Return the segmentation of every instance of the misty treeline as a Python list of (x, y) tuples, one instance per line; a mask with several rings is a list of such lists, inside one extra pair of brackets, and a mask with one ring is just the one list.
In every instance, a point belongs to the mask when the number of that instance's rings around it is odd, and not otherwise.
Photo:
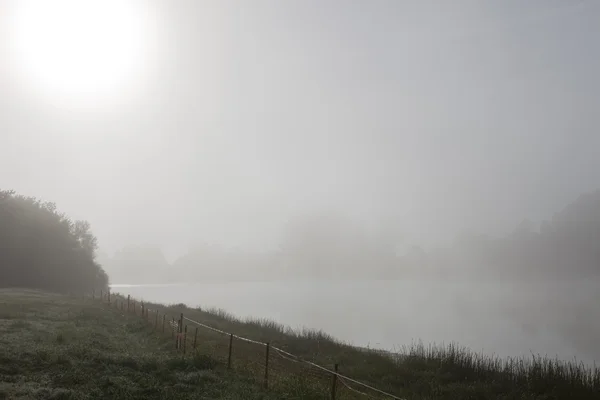
[(94, 258), (98, 242), (90, 229), (90, 224), (85, 221), (73, 221), (64, 214), (59, 212), (54, 203), (42, 201), (38, 199), (17, 194), (10, 190), (0, 190), (0, 287), (19, 287), (36, 288), (53, 291), (77, 293), (90, 291), (94, 288), (105, 288), (108, 284), (108, 276)]
[(316, 214), (295, 219), (285, 225), (278, 251), (260, 253), (224, 248), (214, 245), (198, 245), (170, 264), (158, 248), (150, 246), (130, 246), (118, 251), (112, 258), (104, 255), (98, 260), (105, 266), (115, 281), (142, 283), (217, 280), (257, 280), (306, 278), (315, 279), (398, 279), (415, 275), (476, 277), (481, 276), (516, 278), (588, 277), (600, 273), (600, 191), (584, 195), (548, 220), (538, 224), (526, 220), (519, 224), (511, 234), (496, 238), (484, 235), (464, 235), (458, 238), (452, 246), (427, 251), (415, 245), (404, 250), (392, 235), (370, 231), (350, 218), (330, 213)]
[(468, 266), (467, 272), (475, 274), (478, 270), (500, 276), (527, 278), (586, 278), (600, 275), (600, 190), (581, 196), (551, 218), (538, 224), (525, 220), (520, 223), (511, 234), (500, 238), (478, 235), (463, 236), (449, 252), (437, 254), (437, 259), (433, 258), (431, 265), (446, 259), (456, 260), (457, 266)]

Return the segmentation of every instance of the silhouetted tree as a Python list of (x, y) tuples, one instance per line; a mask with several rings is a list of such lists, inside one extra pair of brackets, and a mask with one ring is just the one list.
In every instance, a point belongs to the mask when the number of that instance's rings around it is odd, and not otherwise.
[(108, 284), (108, 277), (100, 265), (95, 262), (95, 253), (97, 246), (97, 240), (91, 232), (89, 223), (85, 221), (72, 221), (64, 214), (58, 212), (55, 203), (43, 202), (33, 197), (21, 196), (10, 190), (0, 190), (0, 287), (21, 287), (36, 288), (60, 292), (76, 292), (89, 291), (93, 288), (105, 288)]

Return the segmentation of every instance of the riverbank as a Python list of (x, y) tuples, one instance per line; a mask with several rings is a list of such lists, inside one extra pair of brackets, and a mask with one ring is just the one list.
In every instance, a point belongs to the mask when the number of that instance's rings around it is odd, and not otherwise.
[[(435, 346), (417, 343), (399, 348), (397, 352), (390, 353), (355, 347), (338, 340), (323, 331), (306, 329), (293, 329), (267, 319), (248, 318), (240, 319), (221, 309), (203, 309), (186, 306), (182, 304), (167, 306), (144, 302), (145, 307), (150, 309), (156, 314), (155, 318), (160, 321), (160, 315), (183, 315), (190, 335), (196, 325), (191, 321), (197, 321), (204, 325), (198, 331), (198, 342), (204, 343), (218, 358), (227, 358), (227, 342), (217, 332), (228, 332), (255, 342), (251, 344), (239, 342), (233, 346), (235, 357), (246, 360), (251, 364), (259, 363), (265, 352), (256, 343), (267, 343), (287, 353), (281, 354), (272, 353), (272, 361), (275, 369), (284, 375), (298, 366), (288, 355), (331, 369), (337, 364), (341, 373), (363, 383), (401, 398), (412, 399), (497, 399), (501, 398), (540, 399), (596, 399), (600, 394), (600, 371), (590, 369), (581, 364), (561, 361), (544, 357), (502, 358), (476, 352), (456, 344)], [(320, 392), (330, 383), (330, 376), (315, 377), (308, 373), (307, 383), (320, 378)], [(354, 386), (357, 391), (362, 387)]]
[[(126, 298), (112, 294), (110, 305), (97, 299), (78, 299), (36, 291), (18, 290), (0, 290), (0, 398), (61, 398), (80, 399), (87, 398), (180, 399), (191, 398), (268, 399), (298, 397), (309, 399), (329, 398), (332, 375), (298, 369), (298, 363), (290, 355), (332, 368), (337, 363), (340, 373), (400, 397), (410, 399), (559, 399), (596, 399), (600, 394), (600, 373), (577, 364), (536, 357), (532, 359), (503, 359), (476, 353), (457, 345), (431, 346), (417, 344), (399, 349), (399, 358), (345, 344), (323, 332), (310, 330), (297, 331), (265, 319), (240, 320), (220, 309), (205, 310), (178, 305), (166, 306), (144, 302), (145, 318), (141, 317), (141, 304), (137, 301), (134, 312), (126, 310)], [(189, 321), (197, 321), (209, 328), (195, 330), (190, 322), (185, 336), (188, 353), (175, 352), (171, 333), (162, 331), (160, 315), (182, 315)], [(259, 343), (266, 343), (287, 353), (271, 352), (269, 366), (269, 392), (261, 390), (262, 372), (258, 378), (252, 372), (265, 370), (258, 360), (264, 360), (265, 348)], [(343, 384), (353, 387), (351, 381), (339, 381), (339, 399), (361, 397)], [(227, 337), (217, 331), (230, 332), (260, 344), (236, 340), (232, 351)], [(232, 371), (226, 369), (228, 349), (232, 357)]]

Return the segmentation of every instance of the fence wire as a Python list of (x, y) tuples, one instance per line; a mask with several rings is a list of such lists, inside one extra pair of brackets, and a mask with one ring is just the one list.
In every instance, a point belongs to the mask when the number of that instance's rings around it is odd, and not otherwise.
[[(100, 292), (99, 300), (106, 302), (117, 310), (124, 313), (132, 313), (140, 316), (153, 326), (155, 330), (170, 336), (173, 342), (173, 348), (185, 355), (200, 357), (209, 356), (231, 369), (246, 373), (266, 388), (276, 389), (286, 394), (286, 399), (303, 398), (309, 395), (331, 399), (382, 399), (407, 400), (310, 361), (267, 343), (240, 336), (187, 317), (182, 314), (178, 316), (166, 313), (164, 309), (148, 308), (144, 303), (122, 295)], [(91, 298), (97, 297), (95, 292)]]

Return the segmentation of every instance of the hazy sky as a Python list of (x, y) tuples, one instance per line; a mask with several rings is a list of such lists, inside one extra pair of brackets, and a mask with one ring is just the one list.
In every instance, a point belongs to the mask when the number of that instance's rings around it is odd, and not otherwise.
[(67, 106), (31, 90), (12, 48), (10, 0), (0, 0), (0, 187), (51, 200), (72, 217), (89, 219), (102, 247), (110, 251), (127, 244), (149, 242), (161, 245), (170, 254), (184, 250), (189, 242), (204, 241), (266, 250), (276, 245), (283, 222), (296, 215), (322, 209), (338, 209), (372, 225), (398, 229), (410, 243), (438, 244), (465, 230), (504, 234), (524, 218), (546, 219), (580, 194), (600, 187), (600, 77), (600, 1), (382, 1), (183, 1), (139, 2), (137, 9), (146, 17), (146, 43), (151, 44), (136, 72), (138, 82), (95, 104), (93, 95)]

